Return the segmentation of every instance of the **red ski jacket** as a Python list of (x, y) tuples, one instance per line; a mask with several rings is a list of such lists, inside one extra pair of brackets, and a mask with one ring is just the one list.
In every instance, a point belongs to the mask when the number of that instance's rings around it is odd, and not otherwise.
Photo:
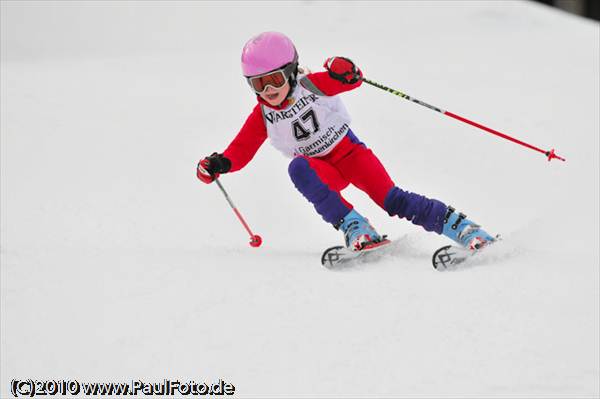
[[(231, 161), (231, 168), (229, 172), (238, 171), (247, 165), (267, 138), (267, 132), (262, 113), (261, 104), (272, 109), (281, 110), (289, 106), (287, 99), (279, 106), (275, 107), (270, 105), (257, 94), (258, 103), (254, 108), (237, 135), (222, 154)], [(318, 72), (309, 74), (305, 76), (326, 96), (334, 96), (341, 93), (352, 90), (358, 87), (362, 84), (362, 79), (353, 84), (344, 83), (329, 76), (329, 72)]]

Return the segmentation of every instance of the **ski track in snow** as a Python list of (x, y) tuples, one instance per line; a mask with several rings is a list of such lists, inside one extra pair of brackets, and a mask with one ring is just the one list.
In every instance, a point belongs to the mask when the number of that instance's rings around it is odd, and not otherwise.
[[(344, 4), (309, 2), (231, 7), (212, 3), (143, 4), (39, 3), (1, 2), (1, 336), (0, 397), (9, 397), (12, 378), (158, 382), (165, 378), (213, 382), (221, 378), (235, 385), (238, 397), (599, 397), (599, 345), (599, 25), (531, 2), (457, 2), (446, 8), (438, 3), (405, 1)], [(341, 233), (325, 225), (288, 180), (287, 161), (266, 143), (244, 172), (223, 176), (222, 182), (253, 229), (265, 239), (261, 249), (249, 248), (247, 236), (216, 187), (199, 184), (193, 172), (198, 158), (226, 147), (250, 112), (254, 100), (239, 72), (239, 51), (249, 36), (264, 30), (282, 30), (296, 41), (301, 63), (317, 69), (328, 55), (345, 55), (355, 60), (369, 78), (544, 148), (554, 148), (567, 162), (556, 162), (369, 86), (344, 95), (355, 133), (375, 151), (400, 187), (444, 200), (504, 239), (458, 269), (440, 273), (431, 266), (431, 253), (448, 241), (388, 215), (357, 190), (347, 189), (347, 198), (393, 241), (390, 247), (338, 272), (320, 267), (321, 251), (342, 241)]]

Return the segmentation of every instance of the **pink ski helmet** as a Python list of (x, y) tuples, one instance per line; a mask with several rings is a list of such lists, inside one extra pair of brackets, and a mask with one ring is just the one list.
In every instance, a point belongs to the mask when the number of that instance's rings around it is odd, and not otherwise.
[(264, 32), (251, 38), (244, 46), (241, 58), (242, 71), (244, 76), (249, 77), (263, 74), (277, 69), (291, 63), (297, 63), (298, 59), (298, 55), (295, 47), (293, 43), (288, 37), (281, 33), (277, 32)]

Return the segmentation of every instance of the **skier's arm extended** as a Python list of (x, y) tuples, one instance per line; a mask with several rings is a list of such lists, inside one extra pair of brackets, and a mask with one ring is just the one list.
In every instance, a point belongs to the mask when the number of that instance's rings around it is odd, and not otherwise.
[(229, 172), (238, 171), (247, 165), (252, 159), (267, 137), (267, 133), (260, 104), (257, 104), (237, 135), (224, 152), (223, 155), (231, 161), (231, 168)]
[(222, 154), (215, 153), (201, 160), (198, 165), (197, 172), (197, 177), (202, 181), (206, 183), (211, 183), (221, 173), (235, 172), (241, 169), (249, 163), (266, 139), (267, 134), (260, 105), (257, 105), (249, 116), (237, 135)]
[(306, 76), (321, 92), (327, 96), (333, 96), (348, 91), (352, 90), (358, 87), (362, 84), (362, 73), (358, 67), (349, 59), (342, 57), (331, 57), (326, 60), (324, 66), (328, 70), (324, 72), (311, 73)]

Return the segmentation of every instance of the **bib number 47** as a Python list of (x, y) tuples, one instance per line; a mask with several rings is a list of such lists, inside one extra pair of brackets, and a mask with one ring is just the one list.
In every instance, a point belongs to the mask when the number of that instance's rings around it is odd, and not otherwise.
[[(305, 112), (297, 119), (292, 122), (294, 137), (299, 141), (305, 140), (309, 138), (311, 134), (315, 133), (319, 131), (319, 124), (313, 109), (310, 109)], [(312, 131), (305, 128), (309, 121), (312, 126)]]

